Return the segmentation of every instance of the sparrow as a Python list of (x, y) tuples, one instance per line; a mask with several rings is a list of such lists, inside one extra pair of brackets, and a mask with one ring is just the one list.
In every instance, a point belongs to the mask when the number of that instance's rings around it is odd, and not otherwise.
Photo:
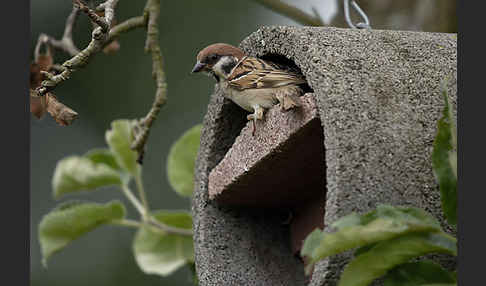
[(196, 57), (197, 62), (193, 68), (191, 73), (204, 72), (215, 79), (223, 92), (223, 96), (231, 100), (239, 106), (247, 111), (252, 112), (247, 116), (247, 120), (253, 120), (253, 127), (252, 136), (255, 133), (257, 120), (262, 120), (264, 111), (275, 105), (280, 104), (281, 110), (285, 111), (299, 106), (299, 97), (304, 91), (298, 86), (307, 82), (301, 74), (272, 62), (247, 55), (240, 49), (231, 45), (222, 43), (217, 43), (208, 46), (200, 51)]

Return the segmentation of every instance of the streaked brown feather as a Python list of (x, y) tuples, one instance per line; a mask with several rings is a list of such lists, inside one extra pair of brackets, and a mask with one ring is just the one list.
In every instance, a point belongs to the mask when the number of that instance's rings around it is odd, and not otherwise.
[(306, 82), (303, 76), (289, 71), (284, 70), (272, 63), (253, 57), (244, 57), (235, 67), (228, 79), (230, 86), (236, 89), (240, 90), (256, 88), (274, 88), (289, 85), (298, 85)]

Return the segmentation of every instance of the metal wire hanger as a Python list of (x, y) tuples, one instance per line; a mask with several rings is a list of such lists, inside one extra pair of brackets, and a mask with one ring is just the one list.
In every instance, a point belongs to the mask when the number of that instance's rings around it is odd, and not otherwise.
[[(368, 17), (366, 14), (354, 0), (343, 0), (344, 12), (345, 19), (349, 27), (357, 29), (371, 29), (371, 27), (370, 22)], [(350, 17), (350, 13), (349, 8), (350, 4), (353, 9), (358, 13), (363, 21), (364, 22), (359, 22), (354, 25)]]

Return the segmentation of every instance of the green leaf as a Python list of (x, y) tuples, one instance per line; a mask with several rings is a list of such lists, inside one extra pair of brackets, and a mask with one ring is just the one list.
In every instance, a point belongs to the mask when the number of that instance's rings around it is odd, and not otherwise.
[(443, 253), (453, 255), (457, 255), (456, 240), (455, 238), (444, 233), (414, 233), (380, 242), (374, 247), (368, 251), (358, 256), (347, 265), (342, 273), (338, 286), (364, 286), (368, 285), (374, 280), (385, 274), (389, 270), (414, 258), (431, 253)]
[(65, 194), (75, 192), (95, 189), (101, 187), (113, 185), (121, 185), (122, 183), (121, 175), (115, 170), (105, 164), (95, 162), (85, 157), (74, 156), (70, 156), (59, 161), (55, 169), (52, 181), (53, 189), (53, 194), (56, 199)]
[(122, 169), (121, 168), (116, 161), (116, 160), (113, 154), (109, 149), (105, 148), (96, 148), (98, 149), (93, 149), (87, 152), (84, 156), (85, 157), (89, 159), (93, 162), (97, 164), (104, 164), (115, 170), (119, 171)]
[(384, 205), (379, 205), (377, 209), (366, 214), (360, 217), (353, 213), (340, 219), (331, 225), (339, 230), (337, 232), (322, 234), (320, 243), (316, 243), (317, 235), (312, 233), (305, 239), (302, 255), (310, 258), (306, 271), (309, 271), (314, 263), (326, 257), (333, 255), (355, 248), (394, 238), (405, 234), (417, 232), (435, 232), (440, 231), (440, 225), (434, 217), (420, 209), (412, 207), (395, 207)]
[(191, 277), (190, 278), (194, 285), (199, 285), (199, 282), (197, 274), (196, 269), (195, 263), (191, 262), (190, 261), (187, 265), (191, 273)]
[(176, 211), (160, 210), (153, 213), (153, 216), (159, 221), (170, 226), (185, 229), (192, 229), (192, 218), (189, 212), (185, 211)]
[[(169, 234), (149, 226), (143, 226), (137, 233), (134, 242), (133, 247), (135, 258), (140, 268), (147, 274), (157, 274), (163, 276), (169, 275), (187, 263), (194, 263), (194, 254), (192, 237), (183, 235), (173, 234)], [(159, 211), (153, 215), (158, 221), (170, 226), (190, 230), (192, 227), (192, 219), (189, 213), (184, 211)]]
[[(369, 212), (369, 213), (362, 215), (360, 221), (359, 225), (365, 225), (374, 220), (378, 218), (388, 219), (403, 222), (409, 224), (424, 224), (434, 226), (438, 229), (440, 229), (440, 225), (437, 219), (422, 209), (414, 207), (406, 207), (385, 205), (381, 204), (383, 205), (378, 205), (376, 209)], [(335, 225), (339, 225), (341, 220), (343, 220), (346, 218), (342, 218), (335, 222)]]
[(359, 248), (355, 250), (354, 255), (355, 256), (357, 256), (362, 254), (368, 251), (374, 247), (377, 243), (374, 243), (370, 244), (360, 247)]
[(432, 155), (432, 163), (434, 173), (438, 181), (441, 194), (442, 209), (448, 222), (451, 224), (457, 224), (457, 167), (456, 136), (455, 125), (453, 121), (451, 109), (446, 89), (443, 88), (443, 96), (445, 101), (445, 105), (442, 116), (438, 122), (438, 129), (434, 144)]
[(428, 260), (402, 264), (388, 272), (384, 281), (384, 286), (411, 286), (436, 284), (453, 284), (456, 282), (451, 273), (442, 268), (440, 265)]
[(173, 144), (170, 150), (167, 162), (167, 173), (169, 182), (174, 190), (179, 194), (183, 196), (189, 197), (192, 195), (194, 186), (194, 170), (197, 153), (199, 148), (202, 124), (198, 124), (187, 131)]
[(301, 256), (311, 256), (314, 250), (318, 247), (322, 240), (325, 234), (324, 232), (317, 228), (307, 236), (305, 240), (301, 249)]
[(359, 214), (352, 212), (354, 213), (352, 213), (341, 218), (335, 221), (331, 226), (338, 229), (343, 229), (341, 228), (365, 224), (365, 222)]
[[(457, 181), (457, 153), (456, 151), (450, 151), (449, 154), (449, 162), (453, 173)], [(456, 183), (456, 191), (457, 189), (457, 182)]]
[(117, 201), (113, 201), (105, 204), (73, 202), (68, 202), (60, 205), (43, 217), (39, 225), (39, 239), (43, 260), (43, 264), (47, 265), (47, 259), (53, 254), (61, 250), (72, 241), (78, 238), (84, 234), (103, 224), (109, 223), (112, 220), (125, 218), (125, 209), (122, 203)]
[(135, 121), (125, 120), (114, 120), (111, 125), (112, 128), (106, 132), (105, 137), (110, 149), (113, 154), (116, 161), (118, 165), (132, 175), (135, 176), (139, 170), (139, 167), (136, 161), (137, 157), (137, 153), (130, 148), (133, 139), (132, 132), (132, 128)]

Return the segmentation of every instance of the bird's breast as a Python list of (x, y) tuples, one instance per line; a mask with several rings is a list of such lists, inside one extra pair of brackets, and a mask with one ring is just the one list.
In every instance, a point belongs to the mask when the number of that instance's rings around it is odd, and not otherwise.
[(253, 106), (258, 105), (262, 107), (267, 109), (278, 103), (275, 93), (273, 89), (252, 89), (238, 90), (228, 87), (226, 89), (225, 96), (247, 111), (253, 112), (254, 110)]

